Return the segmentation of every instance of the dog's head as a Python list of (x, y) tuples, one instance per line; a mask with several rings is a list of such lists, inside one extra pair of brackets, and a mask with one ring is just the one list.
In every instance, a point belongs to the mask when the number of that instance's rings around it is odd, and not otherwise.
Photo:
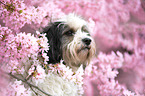
[(54, 22), (50, 23), (48, 27), (45, 28), (44, 33), (46, 33), (46, 35), (49, 41), (50, 48), (48, 52), (49, 60), (48, 64), (49, 63), (53, 63), (54, 64), (60, 62), (61, 59), (63, 59), (66, 64), (67, 65), (71, 67), (74, 71), (75, 71), (82, 63), (85, 67), (95, 53), (95, 43), (92, 37), (90, 36), (89, 31), (87, 27), (87, 22), (80, 17), (74, 14), (70, 14), (65, 17), (61, 19), (56, 22)]

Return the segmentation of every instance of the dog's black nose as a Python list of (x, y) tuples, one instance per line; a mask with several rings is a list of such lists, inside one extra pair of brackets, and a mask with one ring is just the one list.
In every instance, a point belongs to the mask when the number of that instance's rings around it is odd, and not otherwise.
[(87, 38), (85, 38), (81, 40), (87, 45), (90, 45), (91, 41), (91, 39)]

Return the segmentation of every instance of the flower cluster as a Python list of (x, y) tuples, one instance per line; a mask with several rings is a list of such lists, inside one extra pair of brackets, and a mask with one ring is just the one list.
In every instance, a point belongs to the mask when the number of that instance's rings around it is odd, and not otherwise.
[[(0, 53), (1, 56), (0, 57), (1, 62), (0, 60), (1, 65), (3, 62), (3, 64), (7, 62), (8, 57), (9, 56), (5, 55), (6, 50), (7, 52), (7, 47), (5, 47), (9, 45), (8, 44), (9, 40), (12, 40), (14, 36), (12, 33), (13, 32), (9, 29), (7, 28), (9, 27), (1, 27), (0, 25), (0, 50), (1, 48)], [(7, 59), (2, 59), (5, 58)]]
[(37, 42), (37, 37), (36, 39), (33, 35), (32, 37), (31, 34), (20, 33), (18, 34), (9, 41), (8, 42), (8, 46), (4, 46), (7, 48), (5, 55), (8, 56), (9, 56), (9, 61), (7, 65), (7, 67), (10, 72), (17, 71), (20, 69), (21, 69), (22, 66), (25, 66), (23, 65), (21, 65), (22, 60), (23, 61), (27, 61), (29, 57), (30, 58), (31, 56), (31, 58), (35, 57), (35, 59), (39, 51), (38, 43)]
[(21, 82), (23, 81), (16, 81), (18, 80), (14, 81), (13, 83), (9, 83), (9, 84), (5, 90), (4, 89), (3, 96), (31, 96), (32, 92), (31, 93), (30, 89), (27, 89), (25, 88), (23, 83)]
[(5, 22), (5, 26), (10, 27), (12, 29), (13, 29), (18, 32), (19, 28), (21, 28), (25, 25), (26, 21), (28, 23), (30, 23), (30, 20), (28, 20), (25, 14), (27, 13), (23, 12), (26, 10), (26, 7), (24, 3), (23, 4), (23, 0), (2, 0), (1, 3), (1, 4), (0, 8), (4, 10), (0, 11), (1, 18), (0, 19), (4, 20), (3, 21), (4, 24)]
[[(86, 80), (85, 81), (85, 86), (86, 86), (90, 85), (87, 83), (92, 83), (97, 86), (91, 86), (90, 90), (89, 91), (91, 92), (86, 91), (86, 93), (87, 95), (92, 94), (92, 96), (94, 95), (103, 96), (110, 96), (108, 95), (115, 96), (129, 96), (127, 95), (131, 96), (135, 96), (135, 93), (131, 93), (133, 92), (127, 90), (126, 87), (120, 84), (119, 83), (116, 79), (118, 74), (119, 74), (118, 68), (119, 70), (123, 65), (123, 61), (124, 63), (123, 57), (121, 53), (117, 52), (117, 54), (116, 55), (113, 51), (110, 55), (107, 55), (103, 53), (100, 53), (96, 59), (92, 61), (92, 64), (88, 66), (87, 70), (86, 68), (86, 73), (87, 73), (85, 78), (89, 78), (90, 79), (89, 82)], [(87, 86), (86, 89), (84, 90), (87, 90)], [(96, 91), (94, 90), (95, 88), (96, 90)], [(89, 85), (86, 85), (87, 84)]]
[[(54, 17), (54, 19), (59, 17), (63, 15), (63, 14), (60, 9), (58, 9), (56, 5), (52, 2), (51, 1), (49, 2), (45, 0), (45, 2), (44, 0), (42, 4), (41, 2), (39, 6), (38, 6), (34, 4), (36, 6), (31, 6), (30, 7), (31, 3), (28, 4), (27, 2), (29, 2), (26, 0), (3, 0), (1, 1), (1, 5), (0, 7), (2, 10), (1, 12), (0, 10), (0, 15), (1, 15), (0, 19), (2, 20), (5, 25), (5, 26), (9, 27), (15, 31), (16, 33), (21, 31), (19, 30), (22, 29), (25, 25), (29, 25), (33, 29), (37, 29), (41, 27), (45, 27), (48, 23), (49, 20), (50, 22), (50, 18), (53, 17)], [(35, 3), (39, 3), (38, 1)]]

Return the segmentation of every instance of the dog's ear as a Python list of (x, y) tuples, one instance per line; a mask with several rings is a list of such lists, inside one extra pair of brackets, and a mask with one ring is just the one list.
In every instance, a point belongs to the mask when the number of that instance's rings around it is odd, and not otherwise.
[(48, 41), (50, 48), (49, 46), (49, 50), (47, 54), (49, 57), (49, 62), (48, 60), (49, 65), (50, 63), (54, 64), (60, 62), (60, 61), (62, 58), (62, 54), (61, 41), (63, 28), (63, 24), (60, 24), (63, 22), (52, 22), (54, 23), (50, 23), (45, 29), (44, 27), (43, 33), (46, 33), (47, 39), (48, 37)]

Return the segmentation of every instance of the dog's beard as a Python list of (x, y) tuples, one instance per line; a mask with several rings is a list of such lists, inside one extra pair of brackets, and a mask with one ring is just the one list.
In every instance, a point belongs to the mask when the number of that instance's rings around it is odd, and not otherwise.
[(92, 41), (90, 45), (88, 46), (82, 42), (82, 38), (76, 37), (77, 38), (73, 37), (75, 38), (69, 43), (63, 46), (63, 58), (66, 64), (72, 68), (73, 69), (80, 67), (81, 63), (82, 64), (85, 66), (89, 63), (91, 58), (92, 58), (95, 53), (95, 44), (93, 40)]

